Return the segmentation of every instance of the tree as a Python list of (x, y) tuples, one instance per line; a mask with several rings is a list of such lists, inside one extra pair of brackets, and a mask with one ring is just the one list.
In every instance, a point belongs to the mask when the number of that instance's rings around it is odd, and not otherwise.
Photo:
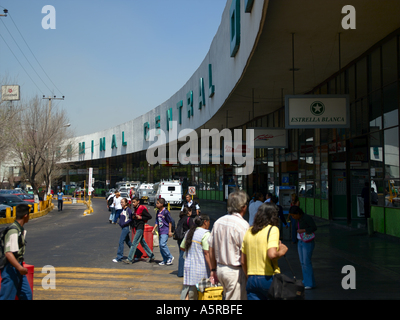
[(21, 109), (20, 105), (11, 105), (11, 103), (6, 101), (1, 101), (0, 104), (0, 162), (6, 161), (9, 157), (8, 156), (8, 151), (10, 144), (11, 134), (13, 130), (13, 124), (16, 120), (19, 113)]
[(11, 135), (10, 149), (14, 158), (19, 160), (19, 164), (26, 177), (31, 184), (35, 194), (38, 194), (39, 188), (43, 182), (46, 186), (50, 186), (52, 174), (66, 166), (65, 161), (73, 156), (73, 146), (75, 145), (72, 132), (68, 127), (68, 119), (65, 111), (55, 107), (51, 108), (45, 104), (42, 100), (37, 97), (32, 99), (27, 103), (22, 105), (22, 109), (13, 125), (13, 129)]

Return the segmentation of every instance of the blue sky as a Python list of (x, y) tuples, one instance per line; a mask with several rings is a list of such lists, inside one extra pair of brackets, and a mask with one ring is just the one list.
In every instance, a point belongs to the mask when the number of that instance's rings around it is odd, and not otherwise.
[[(168, 99), (183, 86), (203, 61), (220, 24), (226, 0), (45, 0), (0, 0), (0, 14), (4, 7), (9, 10), (10, 17), (0, 17), (0, 33), (4, 39), (0, 38), (0, 80), (7, 76), (21, 86), (21, 97), (27, 100), (35, 96), (54, 95), (58, 97), (65, 96), (65, 100), (58, 102), (58, 106), (67, 110), (69, 119), (76, 136), (87, 134), (109, 128), (133, 119), (156, 107)], [(42, 8), (46, 5), (52, 5), (56, 11), (56, 29), (42, 29), (42, 19), (47, 15), (42, 13)], [(39, 62), (49, 77), (43, 72), (18, 32), (13, 20)], [(8, 29), (37, 73), (33, 70), (10, 35)], [(14, 53), (33, 81), (28, 76), (11, 52), (8, 45)]]

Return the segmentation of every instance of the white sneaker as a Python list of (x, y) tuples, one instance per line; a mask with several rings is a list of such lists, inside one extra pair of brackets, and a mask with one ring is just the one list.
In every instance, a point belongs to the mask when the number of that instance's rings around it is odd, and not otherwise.
[(164, 266), (165, 264), (165, 262), (163, 261), (159, 263), (160, 266)]
[(118, 263), (120, 262), (116, 259), (111, 260), (116, 263)]
[(174, 257), (173, 257), (167, 261), (166, 265), (172, 265), (173, 263)]

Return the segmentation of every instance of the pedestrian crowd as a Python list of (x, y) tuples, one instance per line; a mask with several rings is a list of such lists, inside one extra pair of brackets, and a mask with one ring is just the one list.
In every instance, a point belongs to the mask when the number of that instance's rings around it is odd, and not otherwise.
[[(268, 299), (268, 291), (276, 274), (280, 273), (278, 261), (290, 249), (280, 241), (282, 228), (291, 228), (292, 242), (297, 245), (298, 254), (302, 270), (304, 289), (311, 289), (316, 286), (312, 264), (312, 256), (315, 245), (315, 232), (317, 228), (313, 219), (301, 210), (298, 196), (293, 193), (288, 219), (286, 219), (277, 197), (271, 194), (255, 193), (250, 202), (248, 195), (242, 191), (235, 191), (229, 195), (227, 202), (227, 213), (218, 219), (210, 231), (210, 216), (201, 212), (199, 204), (188, 194), (181, 210), (178, 223), (176, 224), (167, 208), (164, 198), (157, 199), (155, 221), (152, 233), (158, 235), (159, 248), (162, 258), (158, 265), (172, 265), (174, 260), (167, 244), (169, 238), (176, 240), (180, 249), (177, 276), (183, 278), (183, 285), (181, 295), (182, 300), (198, 300), (199, 284), (206, 279), (212, 285), (222, 286), (225, 300), (261, 300)], [(152, 218), (146, 207), (133, 195), (132, 199), (122, 199), (117, 192), (109, 197), (107, 201), (111, 214), (109, 219), (110, 223), (119, 223), (121, 230), (117, 256), (113, 261), (131, 264), (141, 259), (142, 253), (138, 248), (139, 242), (148, 257), (148, 262), (155, 262), (154, 254), (144, 239), (144, 227), (146, 222)], [(123, 251), (125, 242), (129, 249), (128, 257), (124, 259)], [(131, 242), (129, 235), (130, 228), (134, 228), (135, 234)], [(249, 212), (249, 222), (244, 219), (245, 213)]]
[[(280, 241), (280, 223), (287, 228), (291, 226), (293, 236), (292, 242), (297, 244), (298, 255), (301, 265), (305, 289), (311, 289), (316, 287), (312, 263), (312, 256), (315, 245), (315, 232), (317, 228), (313, 219), (301, 210), (297, 195), (293, 194), (289, 213), (290, 223), (287, 222), (277, 197), (267, 194), (265, 203), (262, 193), (255, 193), (251, 202), (244, 191), (236, 191), (228, 195), (227, 213), (218, 219), (210, 230), (210, 216), (201, 212), (200, 207), (188, 194), (183, 206), (176, 226), (163, 198), (157, 199), (155, 223), (151, 233), (158, 234), (159, 247), (162, 258), (160, 266), (173, 264), (174, 259), (167, 245), (168, 239), (172, 237), (177, 241), (180, 251), (178, 266), (178, 277), (183, 277), (182, 300), (197, 300), (200, 284), (206, 279), (213, 285), (222, 285), (224, 298), (228, 300), (268, 300), (268, 291), (276, 274), (280, 273), (278, 261), (287, 253), (288, 247)], [(153, 217), (132, 192), (130, 199), (122, 198), (118, 191), (108, 197), (107, 204), (110, 212), (109, 223), (119, 224), (121, 231), (117, 253), (113, 261), (131, 264), (141, 260), (143, 253), (138, 249), (139, 243), (148, 257), (147, 263), (155, 263), (155, 256), (144, 238), (145, 225)], [(0, 300), (13, 299), (17, 296), (21, 299), (32, 299), (32, 293), (26, 277), (27, 271), (24, 265), (25, 243), (25, 233), (24, 226), (29, 220), (29, 206), (20, 204), (16, 208), (16, 221), (2, 232), (1, 238), (4, 255), (0, 262), (2, 280), (0, 294)], [(128, 257), (124, 257), (124, 243), (129, 247)], [(249, 222), (243, 218), (249, 210)], [(134, 234), (131, 242), (130, 233), (133, 228)]]

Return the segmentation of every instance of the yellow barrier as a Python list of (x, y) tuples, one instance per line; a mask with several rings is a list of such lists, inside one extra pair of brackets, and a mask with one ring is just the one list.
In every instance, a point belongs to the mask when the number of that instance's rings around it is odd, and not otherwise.
[(83, 202), (87, 207), (88, 209), (84, 211), (84, 216), (89, 215), (92, 213), (93, 213), (93, 209), (91, 200), (89, 198), (89, 201), (83, 201)]
[[(38, 205), (37, 203), (33, 204), (33, 213), (30, 214), (30, 219), (33, 219), (47, 215), (51, 210), (53, 210), (54, 206), (51, 201), (52, 200), (47, 200), (45, 201), (41, 201)], [(6, 211), (6, 218), (0, 218), (0, 224), (6, 224), (13, 223), (15, 220), (15, 216), (16, 208), (14, 205), (13, 209), (13, 213), (11, 213), (11, 208), (7, 208)], [(32, 204), (28, 206), (32, 207)], [(41, 209), (38, 211), (39, 207)]]

